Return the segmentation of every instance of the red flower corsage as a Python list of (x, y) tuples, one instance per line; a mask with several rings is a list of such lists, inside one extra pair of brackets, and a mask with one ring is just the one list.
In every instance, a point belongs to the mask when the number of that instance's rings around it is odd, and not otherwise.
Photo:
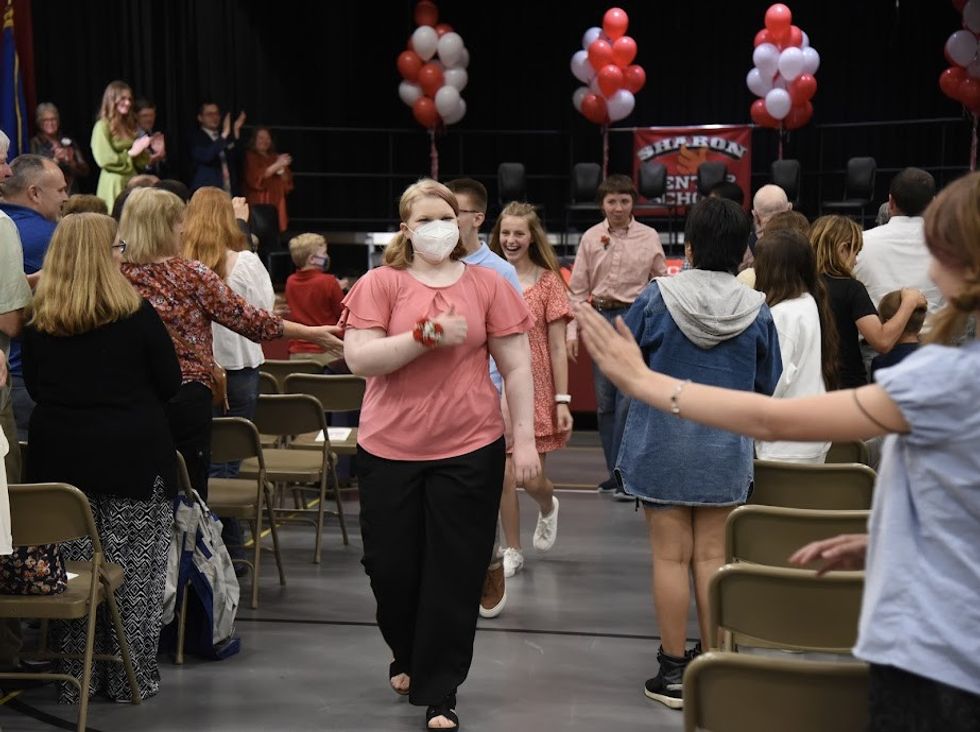
[(607, 235), (603, 235), (599, 238), (604, 250), (608, 249), (610, 242), (610, 237)]

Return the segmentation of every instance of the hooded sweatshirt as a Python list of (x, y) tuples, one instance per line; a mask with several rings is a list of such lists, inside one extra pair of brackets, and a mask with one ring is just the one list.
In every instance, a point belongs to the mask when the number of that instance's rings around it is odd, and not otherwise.
[(739, 282), (730, 273), (694, 269), (684, 271), (673, 277), (656, 279), (665, 304), (677, 327), (690, 341), (701, 348), (710, 349), (723, 342), (739, 335), (754, 322), (765, 300), (764, 294), (749, 288)]

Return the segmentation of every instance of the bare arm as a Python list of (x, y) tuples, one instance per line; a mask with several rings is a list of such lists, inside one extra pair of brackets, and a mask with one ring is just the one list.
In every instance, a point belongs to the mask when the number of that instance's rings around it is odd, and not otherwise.
[(837, 391), (818, 396), (794, 399), (775, 399), (757, 394), (690, 383), (649, 370), (631, 333), (620, 318), (615, 330), (599, 315), (586, 306), (578, 306), (576, 313), (590, 354), (598, 366), (623, 392), (662, 411), (671, 412), (673, 394), (681, 415), (686, 419), (767, 441), (861, 440), (894, 432), (905, 433), (910, 428), (898, 407), (880, 386), (874, 385), (855, 390)]
[(529, 343), (526, 335), (522, 333), (499, 337), (488, 337), (488, 346), (502, 376), (512, 425), (514, 441), (513, 462), (518, 486), (534, 478), (540, 473), (540, 465), (535, 444), (533, 410), (533, 384)]
[(283, 320), (283, 338), (311, 341), (323, 347), (326, 353), (340, 359), (344, 357), (344, 342), (338, 336), (342, 330), (337, 326), (308, 326), (291, 321)]
[(918, 290), (910, 289), (903, 289), (900, 307), (894, 316), (884, 323), (876, 315), (868, 315), (857, 320), (856, 325), (862, 337), (879, 353), (886, 353), (890, 351), (902, 335), (906, 324), (916, 308), (925, 303), (925, 298)]
[[(559, 394), (568, 394), (568, 361), (566, 345), (566, 320), (562, 318), (548, 324), (549, 353), (551, 362), (555, 391)], [(570, 432), (572, 428), (572, 419), (569, 406), (565, 404), (556, 404), (555, 408), (557, 412), (558, 426), (562, 432)]]
[(19, 337), (22, 331), (24, 320), (23, 309), (18, 309), (0, 314), (0, 330), (10, 338), (15, 338)]

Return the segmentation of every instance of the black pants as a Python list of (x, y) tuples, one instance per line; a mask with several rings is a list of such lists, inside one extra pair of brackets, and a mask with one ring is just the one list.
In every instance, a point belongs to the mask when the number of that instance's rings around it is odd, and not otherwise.
[(212, 393), (209, 388), (198, 382), (189, 382), (181, 386), (177, 393), (167, 405), (166, 410), (172, 436), (176, 447), (186, 462), (191, 486), (207, 501), (207, 485), (210, 462), (210, 448), (212, 413)]
[(471, 663), (481, 590), (494, 538), (505, 459), (503, 438), (488, 446), (462, 456), (434, 461), (398, 461), (379, 458), (358, 447), (357, 464), (361, 505), (360, 519), (364, 549), (363, 561), (377, 602), (377, 622), (398, 664), (411, 676), (410, 702), (416, 705), (438, 704), (465, 680)]
[(892, 667), (872, 664), (870, 672), (870, 732), (980, 732), (980, 696), (963, 690)]

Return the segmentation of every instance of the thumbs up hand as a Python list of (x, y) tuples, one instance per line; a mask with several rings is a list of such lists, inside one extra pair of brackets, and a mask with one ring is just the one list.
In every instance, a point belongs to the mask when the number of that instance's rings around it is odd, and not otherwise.
[(443, 335), (439, 346), (442, 347), (460, 345), (465, 342), (467, 334), (467, 322), (464, 316), (456, 314), (455, 305), (450, 305), (449, 309), (432, 320), (442, 327)]

